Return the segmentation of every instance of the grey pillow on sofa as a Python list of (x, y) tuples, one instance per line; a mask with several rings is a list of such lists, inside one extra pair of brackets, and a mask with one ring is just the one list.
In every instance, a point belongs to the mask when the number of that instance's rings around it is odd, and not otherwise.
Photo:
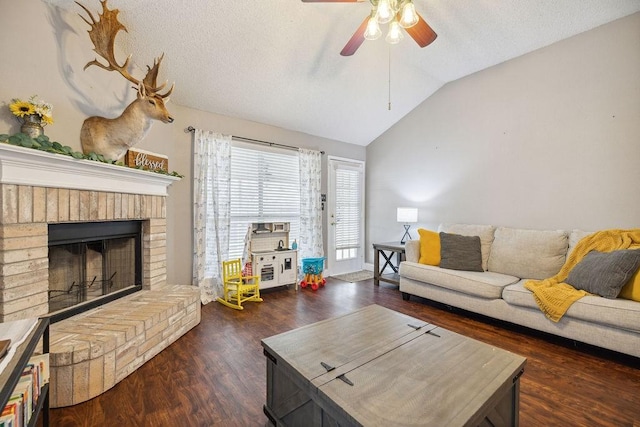
[(572, 268), (565, 282), (579, 289), (608, 298), (614, 299), (618, 296), (622, 288), (636, 272), (640, 266), (640, 250), (619, 250), (608, 252), (601, 252), (592, 250), (576, 265)]
[(497, 227), (490, 225), (462, 224), (455, 223), (441, 223), (438, 228), (438, 232), (442, 232), (466, 236), (476, 236), (480, 237), (481, 243), (481, 249), (484, 271), (488, 270), (488, 262), (493, 240), (494, 242), (494, 233)]
[(479, 236), (465, 236), (440, 232), (441, 256), (440, 267), (448, 269), (472, 271), (484, 271), (482, 264), (481, 241)]

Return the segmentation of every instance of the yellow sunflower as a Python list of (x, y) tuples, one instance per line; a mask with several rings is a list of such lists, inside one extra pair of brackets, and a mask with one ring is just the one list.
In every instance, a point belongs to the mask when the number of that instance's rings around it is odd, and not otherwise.
[(10, 109), (13, 114), (18, 117), (25, 117), (23, 116), (34, 114), (35, 110), (33, 105), (29, 102), (17, 100), (10, 104)]
[(53, 124), (53, 118), (51, 116), (47, 115), (43, 115), (41, 118), (44, 123), (49, 124)]

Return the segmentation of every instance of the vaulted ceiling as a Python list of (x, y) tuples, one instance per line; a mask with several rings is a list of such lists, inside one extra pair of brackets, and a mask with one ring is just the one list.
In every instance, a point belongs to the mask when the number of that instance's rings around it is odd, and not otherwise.
[[(155, 56), (165, 52), (160, 78), (176, 82), (172, 102), (197, 109), (253, 121), (353, 144), (367, 145), (445, 84), (452, 81), (633, 13), (640, 11), (640, 0), (414, 0), (417, 10), (438, 34), (437, 41), (422, 49), (407, 35), (399, 45), (390, 46), (384, 40), (366, 41), (353, 56), (343, 57), (338, 54), (372, 8), (368, 1), (356, 3), (304, 3), (300, 0), (137, 0), (109, 0), (108, 7), (120, 9), (119, 18), (129, 31), (119, 33), (117, 44), (141, 66), (152, 62)], [(52, 4), (76, 12), (81, 10), (74, 2), (67, 0), (45, 0)], [(79, 0), (93, 13), (102, 10), (98, 0)]]

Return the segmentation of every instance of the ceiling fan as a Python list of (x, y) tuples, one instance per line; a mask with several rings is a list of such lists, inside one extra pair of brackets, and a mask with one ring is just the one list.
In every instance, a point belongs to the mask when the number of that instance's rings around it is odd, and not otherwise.
[[(392, 44), (398, 43), (403, 38), (401, 28), (405, 30), (416, 42), (421, 47), (425, 47), (430, 44), (437, 38), (437, 34), (415, 10), (412, 0), (369, 0), (372, 5), (371, 14), (367, 16), (340, 53), (343, 57), (353, 55), (365, 39), (374, 40), (381, 36), (380, 24), (390, 23), (386, 40)], [(322, 2), (341, 3), (362, 2), (366, 0), (301, 0), (308, 3)]]

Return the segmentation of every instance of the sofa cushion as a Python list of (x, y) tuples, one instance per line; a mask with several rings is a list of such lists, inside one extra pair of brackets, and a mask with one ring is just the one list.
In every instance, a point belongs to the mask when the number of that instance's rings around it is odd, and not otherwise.
[(439, 233), (441, 250), (440, 257), (440, 267), (448, 269), (474, 271), (484, 271), (482, 265), (481, 244), (479, 236), (466, 236), (441, 232)]
[(420, 254), (420, 240), (407, 240), (405, 243), (405, 260), (413, 262), (419, 262)]
[(594, 233), (593, 231), (587, 231), (576, 229), (574, 229), (570, 232), (569, 237), (569, 245), (567, 253), (567, 255), (570, 255), (573, 250), (578, 242), (583, 238), (588, 236)]
[(441, 250), (440, 238), (439, 234), (436, 232), (419, 228), (418, 231), (420, 238), (420, 252), (419, 263), (428, 265), (439, 266), (441, 258), (440, 252)]
[[(562, 318), (573, 318), (617, 328), (640, 332), (640, 305), (636, 302), (623, 299), (609, 299), (596, 296), (586, 296), (574, 302)], [(539, 312), (543, 319), (544, 315), (540, 310), (533, 297), (532, 292), (524, 288), (524, 284), (528, 279), (523, 280), (505, 287), (502, 296), (505, 301), (509, 304), (517, 306), (530, 308)]]
[(558, 273), (565, 261), (568, 247), (568, 234), (563, 231), (545, 231), (518, 229), (502, 227), (496, 229), (488, 263), (489, 271), (501, 273), (529, 279), (543, 279), (551, 277)]
[(443, 223), (438, 227), (438, 231), (443, 232), (468, 236), (479, 236), (481, 241), (482, 263), (483, 268), (486, 272), (488, 268), (488, 261), (494, 236), (495, 227), (490, 225), (457, 224), (453, 224)]
[(609, 252), (601, 252), (592, 250), (577, 264), (571, 269), (565, 282), (576, 288), (607, 298), (617, 298), (622, 288), (638, 270), (640, 263), (640, 250), (617, 250)]
[(500, 299), (504, 287), (517, 281), (520, 280), (516, 277), (490, 272), (480, 272), (457, 270), (453, 270), (406, 261), (401, 263), (400, 268), (400, 275), (404, 277), (475, 296), (490, 299)]

